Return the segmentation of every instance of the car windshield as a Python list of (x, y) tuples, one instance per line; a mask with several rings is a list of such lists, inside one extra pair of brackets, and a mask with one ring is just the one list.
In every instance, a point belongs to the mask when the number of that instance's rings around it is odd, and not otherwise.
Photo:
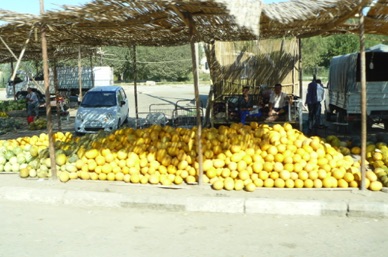
[(109, 107), (114, 106), (116, 105), (116, 101), (115, 92), (103, 92), (99, 91), (101, 92), (88, 92), (84, 97), (82, 101), (81, 106), (86, 107)]

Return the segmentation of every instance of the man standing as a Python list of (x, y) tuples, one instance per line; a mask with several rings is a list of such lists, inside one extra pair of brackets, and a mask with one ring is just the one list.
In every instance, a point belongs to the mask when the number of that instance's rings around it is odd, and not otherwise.
[(308, 88), (307, 91), (305, 104), (307, 104), (309, 113), (308, 115), (309, 127), (309, 132), (311, 132), (313, 128), (314, 129), (318, 128), (320, 124), (320, 118), (319, 120), (321, 108), (320, 107), (321, 103), (318, 100), (318, 87), (320, 87), (320, 85), (318, 85), (317, 80), (313, 80), (312, 82), (308, 84)]
[(27, 103), (27, 115), (30, 116), (35, 116), (36, 119), (38, 117), (39, 109), (39, 101), (36, 93), (32, 91), (32, 88), (28, 87), (27, 91), (28, 93), (26, 97)]
[(324, 88), (320, 79), (318, 79), (316, 80), (317, 84), (317, 100), (319, 103), (317, 113), (317, 123), (319, 128), (323, 128), (324, 127), (322, 123), (321, 117), (322, 103), (325, 99), (325, 92)]

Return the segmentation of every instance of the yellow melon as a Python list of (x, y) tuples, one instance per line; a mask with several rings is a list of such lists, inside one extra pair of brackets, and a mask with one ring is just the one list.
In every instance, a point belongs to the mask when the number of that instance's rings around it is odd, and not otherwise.
[(87, 150), (84, 155), (85, 155), (85, 157), (89, 159), (93, 159), (97, 157), (99, 155), (99, 151), (96, 149), (89, 149), (91, 150)]
[(270, 188), (274, 187), (275, 182), (274, 179), (270, 178), (268, 178), (264, 180), (264, 187)]
[(212, 188), (216, 190), (222, 190), (224, 186), (223, 180), (219, 179), (217, 180), (212, 184)]
[(253, 183), (247, 183), (249, 184), (245, 185), (245, 190), (249, 192), (251, 192), (255, 191), (256, 187), (257, 186)]
[(372, 181), (369, 186), (368, 188), (373, 191), (378, 191), (382, 190), (383, 185), (382, 184), (380, 181)]

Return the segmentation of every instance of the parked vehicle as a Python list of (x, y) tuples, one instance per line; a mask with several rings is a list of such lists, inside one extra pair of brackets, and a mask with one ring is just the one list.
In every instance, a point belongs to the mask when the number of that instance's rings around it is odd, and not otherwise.
[[(113, 84), (113, 68), (106, 66), (100, 66), (102, 67), (82, 68), (81, 76), (82, 86), (82, 91), (85, 92), (96, 86), (111, 85)], [(26, 91), (28, 87), (36, 88), (43, 92), (44, 90), (44, 85), (43, 76), (34, 76), (22, 70), (19, 70), (14, 80), (15, 86), (15, 90), (12, 82), (9, 82), (6, 89), (6, 94), (8, 98), (12, 97), (20, 91)], [(79, 94), (79, 82), (78, 67), (57, 67), (58, 90), (61, 92), (65, 92), (69, 94), (69, 96)], [(50, 70), (50, 94), (55, 94), (54, 77), (53, 70)], [(34, 77), (35, 82), (31, 79)]]
[(110, 131), (117, 129), (127, 122), (129, 112), (128, 99), (123, 88), (119, 86), (102, 86), (98, 87), (95, 87), (88, 91), (83, 98), (76, 115), (75, 122), (75, 132), (80, 134), (87, 133), (95, 133), (101, 130)]
[[(329, 121), (332, 114), (336, 114), (338, 122), (360, 121), (361, 117), (361, 84), (360, 53), (353, 53), (332, 58), (329, 71), (328, 92), (328, 99), (326, 99), (326, 116)], [(388, 61), (388, 45), (379, 44), (366, 50), (366, 72), (367, 122), (369, 127), (376, 123), (384, 123), (385, 129), (388, 129), (388, 74), (386, 68), (386, 64)]]
[[(45, 95), (39, 90), (35, 88), (32, 88), (32, 91), (37, 95), (39, 102), (40, 105), (44, 105), (45, 103)], [(16, 99), (19, 100), (25, 100), (28, 94), (28, 91), (26, 90), (21, 90), (23, 91), (18, 91), (16, 94)]]

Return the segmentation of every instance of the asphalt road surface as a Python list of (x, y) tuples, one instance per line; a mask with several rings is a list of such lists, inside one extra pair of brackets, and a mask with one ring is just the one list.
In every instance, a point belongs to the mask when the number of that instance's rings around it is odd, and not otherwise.
[(313, 257), (320, 256), (324, 257), (387, 256), (388, 219), (345, 218), (331, 217), (249, 215), (234, 214), (170, 212), (140, 209), (114, 208), (85, 208), (66, 206), (55, 206), (30, 203), (0, 201), (0, 257), (68, 257), (79, 256), (102, 257), (141, 256), (154, 257), (180, 257), (184, 256), (213, 257), (219, 256), (228, 257), (287, 257), (306, 256)]

